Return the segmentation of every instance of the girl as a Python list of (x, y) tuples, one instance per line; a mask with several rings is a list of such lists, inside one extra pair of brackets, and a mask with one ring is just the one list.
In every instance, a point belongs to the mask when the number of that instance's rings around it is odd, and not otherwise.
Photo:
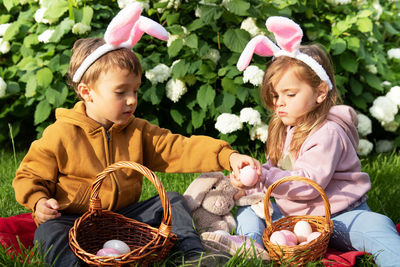
[[(393, 223), (388, 217), (371, 211), (367, 204), (367, 193), (371, 186), (369, 175), (361, 170), (361, 164), (356, 152), (358, 143), (357, 118), (355, 111), (350, 106), (336, 105), (339, 99), (335, 83), (332, 65), (328, 56), (319, 45), (300, 46), (302, 35), (301, 28), (289, 19), (281, 17), (272, 17), (267, 20), (266, 25), (269, 31), (273, 32), (279, 47), (264, 36), (258, 36), (249, 42), (238, 61), (238, 68), (242, 70), (247, 67), (254, 53), (265, 56), (275, 56), (265, 73), (261, 90), (261, 97), (264, 103), (273, 113), (269, 124), (266, 156), (268, 161), (262, 166), (262, 174), (260, 182), (255, 189), (243, 191), (237, 197), (257, 191), (266, 191), (271, 184), (286, 176), (303, 176), (314, 180), (323, 188), (330, 202), (334, 229), (329, 246), (343, 251), (352, 250), (364, 251), (373, 254), (375, 262), (380, 266), (399, 266), (400, 258), (400, 238)], [(300, 182), (288, 182), (277, 187), (272, 194), (276, 201), (272, 221), (291, 215), (307, 215), (325, 216), (324, 204), (318, 192), (310, 185)], [(265, 227), (265, 221), (257, 216), (251, 207), (239, 207), (237, 214), (238, 234), (250, 237), (262, 245), (262, 237)], [(236, 185), (241, 186), (240, 182), (233, 175), (231, 179)]]

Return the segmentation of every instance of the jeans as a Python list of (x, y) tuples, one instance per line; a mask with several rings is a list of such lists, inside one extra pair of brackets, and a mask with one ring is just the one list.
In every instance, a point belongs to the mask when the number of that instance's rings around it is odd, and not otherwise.
[[(73, 226), (74, 222), (80, 215), (62, 214), (59, 218), (47, 221), (39, 226), (35, 232), (34, 240), (40, 242), (43, 253), (47, 252), (46, 257), (46, 262), (49, 267), (55, 261), (55, 266), (60, 267), (82, 266), (82, 263), (69, 247), (69, 240), (68, 236), (70, 228)], [(171, 252), (180, 252), (184, 254), (197, 251), (204, 251), (199, 236), (193, 226), (193, 221), (189, 209), (183, 196), (176, 192), (166, 192), (171, 203), (172, 221), (172, 232), (178, 235), (178, 241)], [(146, 200), (130, 205), (116, 212), (126, 217), (141, 221), (154, 227), (158, 227), (162, 220), (163, 210), (159, 195)]]
[[(331, 216), (334, 226), (329, 246), (341, 251), (363, 251), (374, 255), (374, 261), (379, 266), (387, 267), (400, 265), (400, 237), (393, 222), (386, 216), (371, 211), (366, 202), (362, 204), (350, 211), (340, 212)], [(244, 206), (238, 208), (237, 215), (237, 234), (248, 236), (257, 242), (263, 245), (262, 236), (266, 226), (264, 219), (259, 218), (249, 206)], [(271, 219), (275, 221), (283, 217), (276, 204), (273, 202), (274, 212)]]

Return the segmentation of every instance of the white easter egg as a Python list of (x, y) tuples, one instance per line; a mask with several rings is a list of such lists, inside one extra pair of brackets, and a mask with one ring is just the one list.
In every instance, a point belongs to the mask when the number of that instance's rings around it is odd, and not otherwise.
[(312, 232), (307, 238), (307, 242), (310, 242), (315, 239), (319, 237), (320, 235), (321, 237), (321, 233), (316, 231), (317, 232)]
[(130, 252), (130, 249), (128, 245), (124, 242), (120, 240), (115, 240), (115, 239), (113, 240), (108, 240), (108, 241), (104, 243), (103, 248), (112, 248), (117, 250), (122, 253), (120, 254), (125, 254)]
[(96, 255), (99, 256), (111, 256), (113, 257), (118, 256), (122, 254), (121, 252), (113, 248), (103, 248), (98, 251), (97, 251)]
[(240, 180), (243, 185), (251, 187), (252, 186), (257, 182), (258, 178), (257, 170), (248, 165), (239, 170), (241, 171), (240, 172), (239, 175)]
[(279, 245), (287, 245), (287, 240), (284, 234), (280, 231), (276, 231), (272, 233), (270, 237), (270, 242)]
[(312, 233), (312, 228), (310, 224), (306, 221), (299, 221), (295, 224), (294, 228), (294, 232), (296, 236), (299, 243), (306, 241), (308, 236)]
[(280, 230), (285, 236), (288, 242), (290, 242), (296, 244), (298, 243), (298, 241), (296, 236), (292, 231), (284, 229), (285, 230)]

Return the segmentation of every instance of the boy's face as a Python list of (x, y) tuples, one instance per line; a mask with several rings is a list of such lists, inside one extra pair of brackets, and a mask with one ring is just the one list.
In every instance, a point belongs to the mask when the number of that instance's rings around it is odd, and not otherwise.
[(133, 115), (137, 105), (138, 90), (141, 83), (141, 77), (134, 74), (125, 69), (115, 68), (116, 69), (111, 69), (106, 72), (101, 73), (97, 81), (88, 86), (88, 92), (87, 97), (84, 96), (86, 107), (86, 112), (88, 116), (103, 125), (106, 129), (110, 128), (113, 124), (123, 124)]

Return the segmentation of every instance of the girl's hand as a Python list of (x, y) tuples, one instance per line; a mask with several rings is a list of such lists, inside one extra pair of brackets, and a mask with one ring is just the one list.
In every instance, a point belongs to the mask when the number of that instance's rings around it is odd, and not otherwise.
[(59, 206), (58, 201), (52, 198), (51, 199), (41, 198), (36, 204), (35, 213), (35, 217), (38, 223), (40, 224), (45, 222), (48, 220), (60, 217), (62, 215), (58, 212)]

